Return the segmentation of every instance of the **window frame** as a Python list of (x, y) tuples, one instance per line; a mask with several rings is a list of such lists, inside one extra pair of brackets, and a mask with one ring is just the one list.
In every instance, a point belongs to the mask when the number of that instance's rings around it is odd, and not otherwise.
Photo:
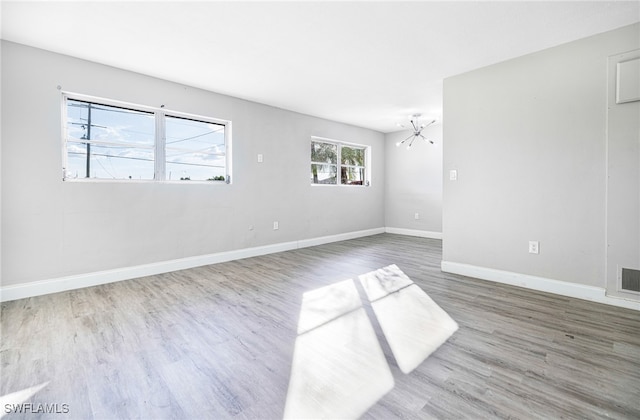
[[(232, 184), (232, 164), (231, 145), (232, 121), (166, 109), (163, 105), (156, 107), (131, 103), (117, 100), (69, 92), (62, 92), (61, 101), (62, 155), (62, 180), (66, 182), (97, 182), (136, 183), (152, 183), (205, 184), (209, 185)], [(67, 177), (68, 158), (67, 100), (81, 101), (99, 105), (117, 107), (135, 111), (153, 114), (155, 132), (153, 146), (153, 157), (154, 175), (153, 179), (139, 179)], [(224, 142), (225, 180), (212, 181), (208, 180), (166, 180), (166, 169), (167, 165), (166, 154), (166, 117), (172, 117), (200, 122), (220, 125), (224, 126)]]
[[(371, 186), (371, 146), (367, 145), (316, 136), (311, 136), (311, 144), (316, 143), (323, 143), (337, 146), (337, 151), (336, 164), (320, 162), (315, 162), (311, 160), (311, 156), (309, 156), (309, 164), (308, 168), (311, 169), (311, 165), (317, 164), (336, 165), (336, 184), (324, 184), (311, 182), (310, 185), (315, 186), (338, 187), (351, 187), (349, 188), (367, 187)], [(347, 168), (360, 168), (360, 166), (346, 165), (342, 165), (342, 148), (344, 147), (362, 149), (364, 150), (364, 178), (362, 184), (348, 184), (342, 183), (341, 169), (343, 166)]]

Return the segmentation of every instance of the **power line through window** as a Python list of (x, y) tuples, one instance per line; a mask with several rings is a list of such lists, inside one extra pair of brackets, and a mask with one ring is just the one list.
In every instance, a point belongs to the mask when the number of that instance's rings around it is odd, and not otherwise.
[(230, 181), (230, 166), (228, 161), (230, 144), (230, 122), (212, 118), (198, 117), (162, 109), (103, 100), (77, 95), (64, 94), (63, 102), (64, 179), (154, 180), (159, 181)]

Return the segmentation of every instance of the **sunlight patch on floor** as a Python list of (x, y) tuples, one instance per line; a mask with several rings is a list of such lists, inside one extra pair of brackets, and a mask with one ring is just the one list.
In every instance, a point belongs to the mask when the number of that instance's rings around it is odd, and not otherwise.
[(377, 319), (399, 367), (403, 373), (408, 374), (417, 367), (452, 335), (458, 328), (457, 323), (442, 309), (418, 286), (394, 264), (359, 277)]
[[(394, 387), (394, 379), (354, 281), (350, 279), (307, 292), (303, 295), (284, 418), (356, 418), (361, 416), (383, 396)], [(401, 371), (407, 374), (417, 367), (458, 329), (458, 324), (394, 264), (360, 276), (359, 280)]]
[(300, 332), (295, 345), (291, 375), (284, 418), (357, 418), (394, 386), (393, 378), (373, 328), (363, 307), (353, 281), (349, 280), (306, 293), (303, 297), (299, 327)]

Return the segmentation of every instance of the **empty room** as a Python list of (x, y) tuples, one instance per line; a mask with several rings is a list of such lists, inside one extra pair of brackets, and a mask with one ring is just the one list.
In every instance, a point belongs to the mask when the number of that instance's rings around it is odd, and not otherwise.
[(193, 1), (1, 1), (0, 274), (0, 417), (32, 419), (492, 419), (640, 419), (640, 2), (636, 1)]

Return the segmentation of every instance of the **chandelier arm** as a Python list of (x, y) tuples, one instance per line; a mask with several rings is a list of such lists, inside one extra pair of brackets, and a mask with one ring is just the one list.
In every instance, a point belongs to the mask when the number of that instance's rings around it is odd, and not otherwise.
[(434, 141), (427, 139), (425, 136), (421, 135), (419, 136), (426, 141), (427, 141), (431, 144), (435, 144)]
[(413, 127), (414, 131), (415, 132), (419, 132), (419, 131), (413, 119), (411, 120), (410, 121)]

